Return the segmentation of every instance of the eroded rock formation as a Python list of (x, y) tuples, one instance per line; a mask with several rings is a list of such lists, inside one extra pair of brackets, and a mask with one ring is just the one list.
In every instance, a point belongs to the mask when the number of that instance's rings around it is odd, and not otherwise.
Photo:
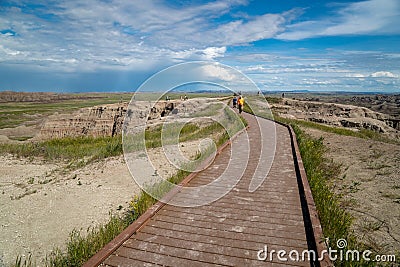
[(50, 116), (45, 122), (41, 129), (40, 134), (40, 138), (60, 138), (68, 136), (92, 136), (96, 137), (101, 136), (114, 136), (121, 132), (123, 120), (126, 112), (127, 104), (126, 102), (121, 104), (113, 104), (88, 108), (84, 108), (73, 114), (63, 114)]
[(281, 103), (275, 103), (271, 105), (273, 110), (283, 117), (301, 119), (336, 126), (355, 128), (362, 128), (382, 133), (385, 133), (398, 136), (400, 129), (400, 120), (389, 115), (373, 111), (367, 108), (357, 106), (340, 104), (309, 101), (304, 101), (289, 99), (282, 99)]
[(128, 119), (142, 119), (146, 117), (150, 120), (155, 120), (167, 116), (169, 112), (177, 112), (176, 108), (177, 103), (172, 101), (163, 101), (157, 102), (154, 106), (154, 103), (142, 101), (144, 102), (140, 102), (140, 108), (133, 110), (127, 110), (128, 106), (128, 103), (111, 104), (80, 109), (79, 111), (72, 114), (57, 114), (49, 116), (47, 120), (44, 123), (40, 131), (39, 136), (40, 139), (60, 138), (64, 137), (91, 136), (95, 137), (106, 136), (113, 136), (121, 134), (125, 115), (128, 111)]

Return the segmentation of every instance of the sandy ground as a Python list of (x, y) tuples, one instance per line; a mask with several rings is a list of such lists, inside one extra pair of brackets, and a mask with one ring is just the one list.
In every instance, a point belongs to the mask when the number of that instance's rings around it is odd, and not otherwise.
[(17, 255), (26, 255), (30, 253), (39, 261), (55, 247), (63, 247), (66, 243), (70, 232), (74, 229), (83, 229), (106, 222), (110, 211), (116, 213), (120, 205), (126, 208), (129, 202), (139, 191), (121, 157), (108, 159), (104, 161), (92, 164), (78, 170), (64, 174), (59, 173), (66, 167), (62, 164), (47, 163), (36, 160), (31, 162), (25, 159), (16, 159), (9, 157), (1, 157), (0, 162), (1, 175), (0, 180), (1, 189), (0, 202), (1, 212), (0, 216), (1, 228), (0, 250), (3, 261), (7, 264), (13, 262)]
[(400, 172), (399, 168), (400, 164), (400, 145), (389, 144), (371, 140), (362, 139), (354, 137), (344, 136), (328, 133), (313, 129), (302, 128), (308, 133), (315, 137), (324, 137), (324, 144), (328, 147), (327, 157), (342, 165), (340, 178), (333, 183), (334, 190), (343, 196), (342, 201), (343, 205), (355, 219), (353, 227), (354, 233), (361, 241), (366, 243), (380, 253), (387, 253), (400, 252)]
[[(72, 171), (66, 171), (66, 163), (51, 163), (38, 160), (19, 159), (4, 155), (0, 160), (0, 265), (8, 265), (15, 262), (16, 256), (32, 254), (38, 265), (43, 262), (45, 255), (51, 252), (55, 247), (64, 248), (70, 233), (73, 229), (81, 229), (85, 232), (88, 227), (95, 226), (108, 220), (110, 211), (115, 214), (121, 213), (128, 207), (130, 202), (140, 191), (129, 172), (124, 160), (123, 156), (111, 158), (90, 164), (80, 169)], [(149, 152), (155, 166), (163, 176), (170, 176), (177, 171), (168, 162), (160, 149), (154, 149)], [(194, 156), (198, 149), (197, 141), (183, 144), (180, 151), (187, 157)]]

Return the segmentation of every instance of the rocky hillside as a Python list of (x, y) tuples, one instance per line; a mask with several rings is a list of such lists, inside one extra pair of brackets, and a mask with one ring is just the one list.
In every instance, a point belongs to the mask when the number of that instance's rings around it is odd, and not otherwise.
[(317, 102), (333, 103), (351, 105), (365, 107), (374, 111), (382, 113), (387, 114), (397, 119), (400, 119), (400, 94), (366, 95), (343, 95), (326, 94), (322, 95), (311, 96), (304, 97), (300, 97), (300, 100), (314, 101)]
[(289, 99), (282, 99), (280, 102), (271, 104), (273, 110), (283, 117), (301, 119), (336, 126), (355, 128), (362, 128), (388, 134), (392, 136), (396, 136), (400, 135), (400, 120), (389, 115), (371, 110), (367, 108), (363, 107), (333, 103), (327, 103), (312, 101), (305, 101)]
[[(49, 116), (41, 128), (38, 138), (42, 139), (59, 138), (70, 136), (72, 137), (81, 136), (92, 136), (96, 137), (103, 136), (113, 136), (121, 134), (125, 115), (127, 112), (131, 113), (127, 116), (131, 119), (137, 118), (141, 118), (148, 115), (148, 120), (155, 120), (165, 116), (176, 107), (178, 101), (161, 101), (151, 107), (151, 103), (146, 101), (140, 103), (144, 108), (135, 110), (135, 115), (131, 110), (127, 111), (128, 106), (127, 102), (123, 103), (111, 104), (87, 108), (83, 108), (72, 114), (57, 114)], [(150, 113), (146, 112), (150, 109), (151, 108)]]
[(59, 138), (69, 136), (84, 136), (88, 135), (97, 137), (98, 136), (113, 136), (121, 132), (122, 124), (126, 111), (127, 103), (120, 104), (113, 104), (80, 109), (79, 111), (73, 114), (56, 114), (48, 117), (41, 129), (39, 136), (44, 139), (53, 138)]

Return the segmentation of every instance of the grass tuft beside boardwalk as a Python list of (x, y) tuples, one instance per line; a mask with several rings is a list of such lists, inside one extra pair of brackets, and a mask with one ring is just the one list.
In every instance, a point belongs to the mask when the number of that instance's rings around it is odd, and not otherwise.
[(74, 230), (70, 233), (70, 237), (65, 254), (61, 250), (57, 249), (51, 254), (47, 256), (46, 266), (81, 266), (87, 258), (87, 255), (93, 255), (100, 249), (113, 239), (117, 235), (125, 229), (128, 224), (128, 220), (122, 220), (118, 217), (110, 214), (110, 219), (106, 224), (100, 225), (97, 227), (88, 229), (86, 235), (82, 235), (81, 231)]

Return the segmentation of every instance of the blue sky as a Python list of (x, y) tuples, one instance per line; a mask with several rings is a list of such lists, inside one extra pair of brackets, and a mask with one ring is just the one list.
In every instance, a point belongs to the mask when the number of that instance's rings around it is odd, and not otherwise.
[(236, 68), (254, 80), (261, 90), (359, 91), (382, 92), (400, 92), (400, 0), (334, 1), (309, 0), (254, 1), (246, 0), (224, 1), (175, 1), (73, 0), (45, 1), (1, 0), (0, 5), (0, 90), (75, 92), (82, 91), (133, 91), (149, 77), (166, 67), (190, 61), (204, 61), (219, 62)]

